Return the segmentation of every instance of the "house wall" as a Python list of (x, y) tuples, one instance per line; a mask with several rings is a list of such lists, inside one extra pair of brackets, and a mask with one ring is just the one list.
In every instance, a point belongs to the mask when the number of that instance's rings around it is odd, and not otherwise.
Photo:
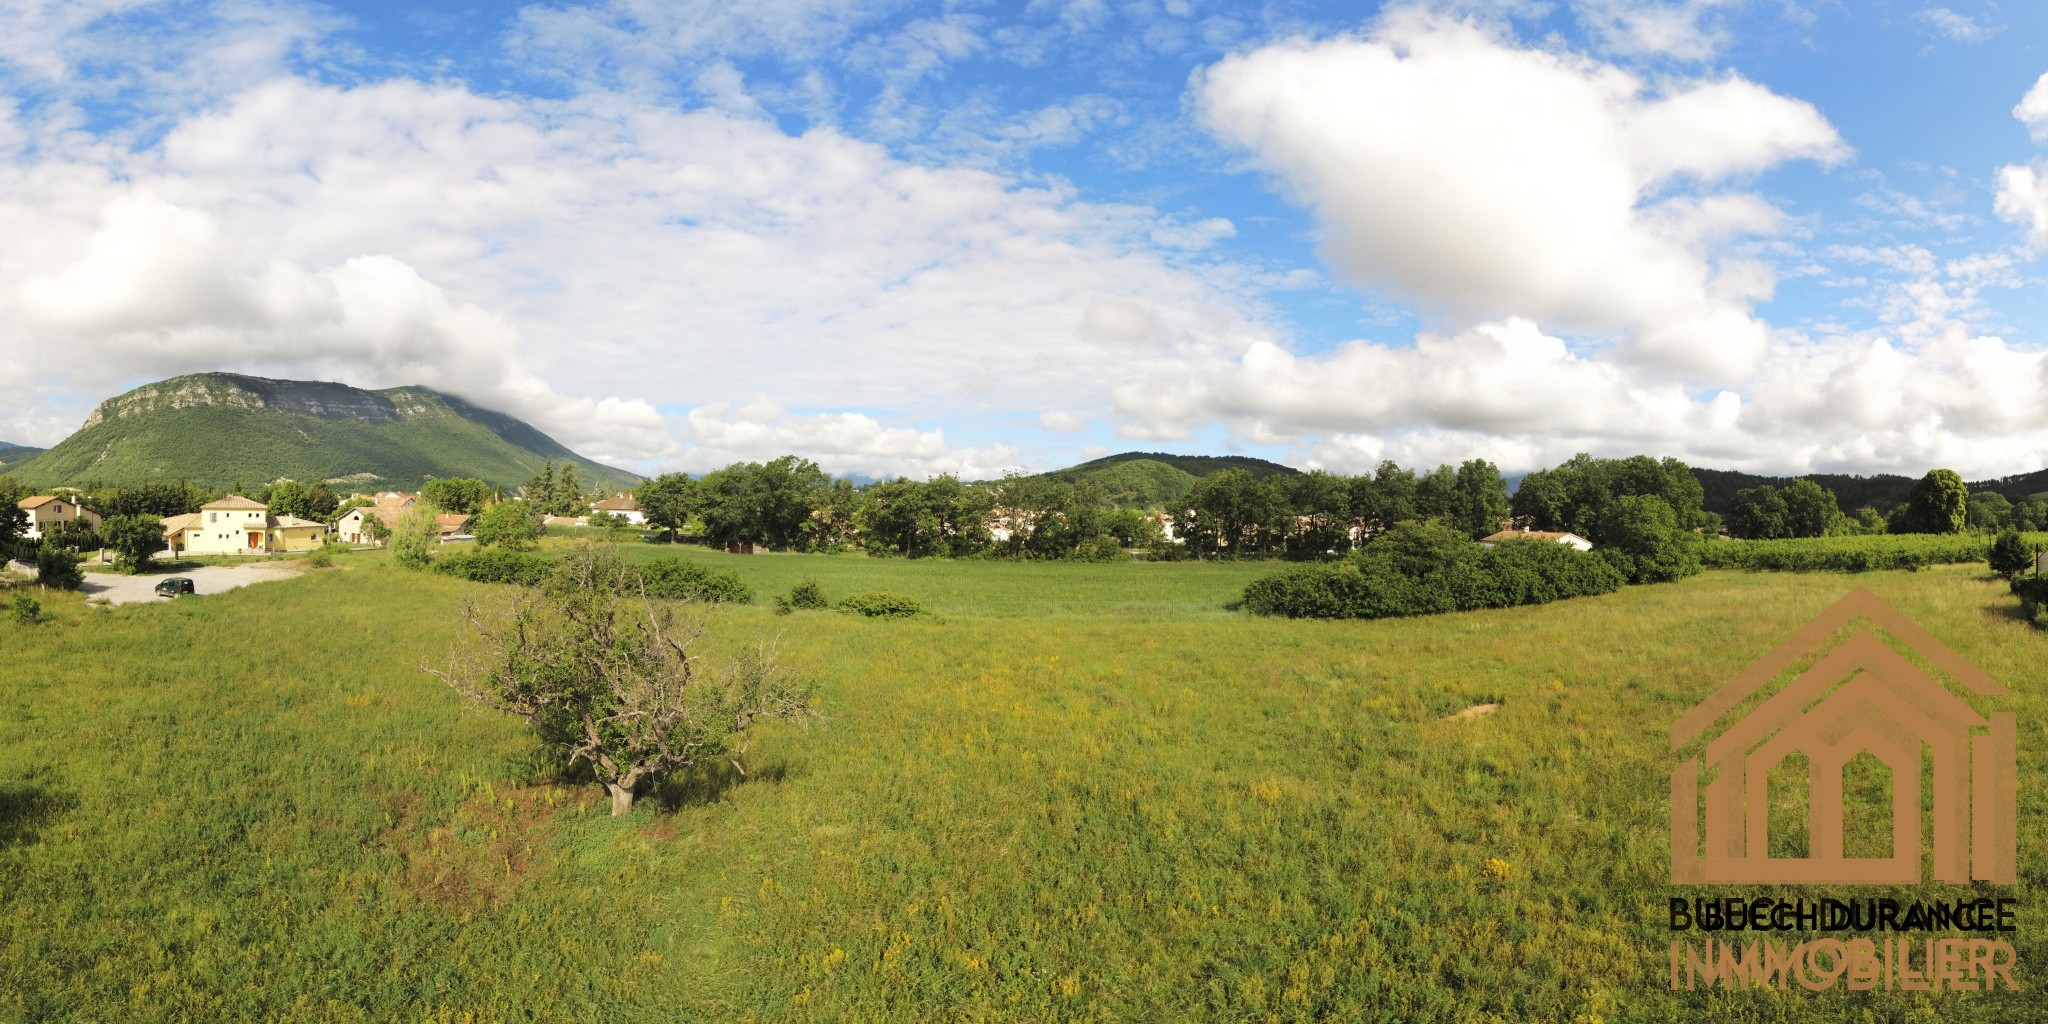
[(362, 509), (357, 509), (338, 519), (334, 526), (334, 537), (338, 542), (353, 545), (373, 543), (364, 531), (365, 514)]
[(60, 498), (43, 504), (34, 509), (24, 509), (30, 519), (24, 535), (25, 539), (40, 540), (45, 526), (82, 519), (96, 531), (101, 527), (102, 517), (97, 513)]
[(248, 531), (253, 528), (262, 539), (267, 533), (267, 513), (263, 510), (201, 510), (201, 524), (186, 531), (187, 539), (185, 553), (192, 555), (232, 555), (266, 551), (266, 546), (260, 542), (257, 548), (248, 547)]
[(280, 527), (269, 531), (269, 549), (273, 552), (293, 552), (308, 551), (318, 548), (326, 542), (327, 530), (323, 527)]

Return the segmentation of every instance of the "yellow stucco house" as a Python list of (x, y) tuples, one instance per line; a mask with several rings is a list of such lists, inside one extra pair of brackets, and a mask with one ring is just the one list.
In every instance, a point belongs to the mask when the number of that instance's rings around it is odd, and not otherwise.
[(294, 517), (269, 515), (264, 504), (236, 494), (202, 505), (200, 512), (163, 519), (167, 549), (174, 555), (224, 555), (269, 554), (312, 550), (326, 543), (328, 528), (323, 524)]

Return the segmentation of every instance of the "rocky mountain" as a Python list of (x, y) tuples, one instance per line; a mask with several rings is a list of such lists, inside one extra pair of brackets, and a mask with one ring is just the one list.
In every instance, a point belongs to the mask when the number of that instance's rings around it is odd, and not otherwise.
[(285, 478), (357, 490), (391, 487), (413, 488), (430, 477), (475, 477), (509, 489), (524, 483), (548, 461), (574, 465), (588, 488), (615, 489), (633, 486), (636, 475), (584, 458), (527, 423), (426, 387), (411, 386), (372, 391), (337, 383), (279, 380), (226, 373), (201, 373), (145, 385), (100, 403), (77, 432), (48, 450), (21, 461), (7, 460), (5, 472), (32, 486), (141, 483), (182, 479), (207, 488), (249, 485)]

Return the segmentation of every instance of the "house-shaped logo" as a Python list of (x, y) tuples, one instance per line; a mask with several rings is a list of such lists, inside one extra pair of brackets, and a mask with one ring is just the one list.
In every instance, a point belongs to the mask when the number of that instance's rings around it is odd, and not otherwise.
[[(1772, 884), (1915, 883), (1922, 881), (1922, 769), (1932, 751), (1932, 877), (1947, 883), (2016, 882), (2016, 726), (2013, 712), (1981, 713), (1869, 630), (1857, 632), (1739, 719), (1730, 713), (1857, 618), (1865, 619), (1980, 698), (2007, 695), (2008, 689), (1868, 591), (1858, 587), (1680, 718), (1670, 732), (1674, 753), (1705, 736), (1703, 756), (1685, 758), (1674, 771), (1670, 794), (1672, 882)], [(1893, 808), (1890, 857), (1843, 856), (1844, 766), (1867, 751), (1891, 771)], [(1809, 766), (1808, 851), (1805, 857), (1769, 856), (1769, 771), (1792, 753), (1803, 754)], [(1714, 775), (1700, 801), (1700, 779), (1706, 770)], [(1699, 841), (1703, 811), (1706, 845)]]

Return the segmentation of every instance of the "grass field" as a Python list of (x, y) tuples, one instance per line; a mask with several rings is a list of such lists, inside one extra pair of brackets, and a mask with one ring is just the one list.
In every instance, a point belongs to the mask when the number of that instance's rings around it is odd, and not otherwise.
[[(2037, 901), (2048, 867), (2044, 637), (2018, 620), (2005, 586), (1968, 565), (1856, 575), (1723, 572), (1554, 605), (1375, 622), (1266, 621), (1221, 610), (1263, 566), (1026, 564), (724, 554), (641, 545), (631, 556), (682, 554), (739, 570), (764, 600), (811, 576), (835, 599), (858, 588), (903, 591), (940, 615), (886, 623), (819, 611), (777, 618), (759, 604), (726, 612), (737, 631), (781, 630), (787, 659), (822, 679), (826, 718), (805, 729), (778, 726), (755, 746), (748, 780), (713, 774), (673, 782), (622, 819), (609, 819), (600, 789), (549, 780), (520, 726), (459, 699), (418, 669), (448, 652), (461, 602), (501, 596), (495, 588), (391, 569), (380, 555), (346, 556), (338, 568), (202, 599), (100, 611), (53, 599), (58, 621), (0, 632), (0, 1021), (1181, 1021), (2038, 1020), (2047, 933)], [(1866, 585), (2013, 688), (2020, 724), (2021, 993), (1663, 992), (1665, 928), (1666, 846), (1667, 728), (1675, 717), (1853, 585)], [(1489, 718), (1444, 720), (1482, 701), (1504, 705)]]

